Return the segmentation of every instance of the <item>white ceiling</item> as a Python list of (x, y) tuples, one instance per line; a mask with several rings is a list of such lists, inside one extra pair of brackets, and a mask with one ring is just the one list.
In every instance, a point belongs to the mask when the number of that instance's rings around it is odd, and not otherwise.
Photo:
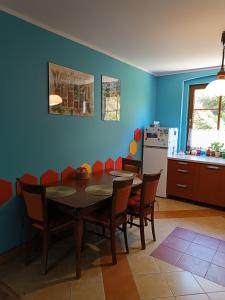
[(215, 67), (221, 65), (222, 45), (220, 41), (222, 31), (225, 30), (225, 0), (99, 0), (7, 0), (0, 0), (0, 8), (40, 26), (60, 34), (124, 61), (158, 75), (194, 69)]

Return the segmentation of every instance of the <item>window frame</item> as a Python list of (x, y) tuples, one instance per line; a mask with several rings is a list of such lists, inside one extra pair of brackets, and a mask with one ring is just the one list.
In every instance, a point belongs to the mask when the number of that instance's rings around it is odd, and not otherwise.
[[(193, 122), (194, 104), (194, 98), (195, 90), (202, 89), (204, 89), (207, 85), (207, 83), (201, 83), (203, 84), (199, 84), (191, 85), (189, 87), (189, 96), (188, 115), (187, 125), (186, 140), (186, 145), (187, 147), (189, 132), (189, 130), (193, 128)], [(220, 123), (222, 107), (222, 96), (218, 96), (218, 102), (219, 100), (218, 109), (195, 109), (198, 110), (218, 110), (217, 129), (218, 130), (220, 130)]]

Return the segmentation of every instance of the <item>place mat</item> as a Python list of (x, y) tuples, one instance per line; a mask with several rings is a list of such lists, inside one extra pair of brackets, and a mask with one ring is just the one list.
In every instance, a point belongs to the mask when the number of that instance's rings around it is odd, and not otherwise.
[(113, 176), (124, 177), (132, 177), (136, 174), (135, 173), (123, 170), (113, 170), (108, 173)]
[(76, 191), (76, 189), (72, 187), (64, 186), (56, 186), (52, 187), (47, 187), (46, 190), (46, 196), (50, 198), (52, 197), (55, 198), (66, 197), (71, 195), (75, 193)]
[[(142, 180), (137, 177), (135, 177), (134, 176), (133, 181), (132, 185), (134, 186), (137, 185), (142, 184)], [(129, 177), (116, 177), (112, 180), (115, 181), (119, 181), (128, 180), (131, 178)]]
[(110, 185), (92, 185), (88, 186), (85, 190), (85, 192), (89, 193), (93, 195), (102, 196), (106, 195), (106, 196), (110, 195), (108, 196), (112, 195), (112, 186)]

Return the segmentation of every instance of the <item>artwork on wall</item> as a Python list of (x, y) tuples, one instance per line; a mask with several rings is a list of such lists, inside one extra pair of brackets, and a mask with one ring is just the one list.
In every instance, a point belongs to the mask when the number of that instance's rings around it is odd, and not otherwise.
[(49, 113), (52, 114), (68, 115), (87, 116), (94, 116), (94, 76), (90, 74), (74, 70), (61, 66), (49, 62)]
[(102, 76), (102, 120), (120, 121), (120, 80), (110, 77), (103, 75)]

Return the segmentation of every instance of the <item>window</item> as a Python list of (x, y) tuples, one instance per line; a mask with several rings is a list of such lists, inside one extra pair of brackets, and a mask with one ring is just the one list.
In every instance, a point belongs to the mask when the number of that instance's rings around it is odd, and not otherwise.
[(201, 147), (205, 148), (209, 147), (212, 142), (225, 142), (225, 97), (209, 97), (205, 94), (205, 90), (206, 84), (202, 84), (200, 85), (196, 85), (190, 86), (189, 106), (188, 123), (188, 134), (187, 145), (193, 147)]

